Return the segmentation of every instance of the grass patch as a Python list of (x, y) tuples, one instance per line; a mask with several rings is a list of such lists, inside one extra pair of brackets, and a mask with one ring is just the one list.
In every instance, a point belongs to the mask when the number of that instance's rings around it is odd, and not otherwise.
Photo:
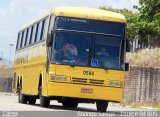
[(160, 48), (157, 48), (153, 49), (144, 49), (140, 50), (136, 53), (127, 53), (126, 59), (127, 57), (127, 62), (129, 62), (131, 66), (138, 66), (143, 67), (141, 66), (156, 67), (160, 67)]

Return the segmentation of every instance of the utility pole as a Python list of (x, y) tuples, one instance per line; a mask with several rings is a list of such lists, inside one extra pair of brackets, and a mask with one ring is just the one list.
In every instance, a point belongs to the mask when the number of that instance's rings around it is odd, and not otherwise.
[(0, 61), (4, 60), (3, 59), (3, 52), (1, 51)]
[(9, 59), (9, 69), (11, 66), (11, 54), (12, 46), (13, 48), (14, 44), (9, 44), (10, 48), (10, 52)]
[[(8, 73), (8, 77), (10, 78), (12, 76), (11, 73), (11, 56), (12, 46), (13, 48), (14, 44), (9, 44), (10, 47), (9, 60)], [(9, 80), (7, 77), (6, 82), (6, 91), (9, 91), (10, 87), (12, 88), (12, 84), (9, 88)]]

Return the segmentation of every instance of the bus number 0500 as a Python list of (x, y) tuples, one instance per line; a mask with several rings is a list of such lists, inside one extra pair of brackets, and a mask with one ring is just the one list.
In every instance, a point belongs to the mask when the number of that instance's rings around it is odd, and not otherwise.
[(86, 75), (94, 75), (94, 71), (83, 71), (83, 74)]

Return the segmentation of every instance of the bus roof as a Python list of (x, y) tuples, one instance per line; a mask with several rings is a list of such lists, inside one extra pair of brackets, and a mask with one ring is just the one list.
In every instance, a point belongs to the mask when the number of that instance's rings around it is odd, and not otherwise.
[(84, 18), (91, 19), (100, 20), (109, 21), (120, 22), (124, 22), (125, 24), (126, 20), (126, 19), (122, 14), (109, 11), (105, 10), (98, 9), (92, 8), (76, 7), (59, 7), (54, 9), (53, 8), (52, 12), (54, 15), (59, 16), (65, 16)]
[(30, 22), (22, 26), (20, 29), (21, 30), (25, 29), (25, 28), (30, 26), (40, 20), (48, 16), (50, 15), (48, 14), (52, 14), (56, 16), (65, 16), (72, 17), (83, 18), (90, 19), (101, 20), (106, 21), (121, 22), (126, 23), (126, 19), (122, 14), (109, 11), (105, 10), (98, 9), (92, 8), (76, 7), (56, 7), (58, 8), (54, 8), (49, 12), (47, 12), (41, 16)]

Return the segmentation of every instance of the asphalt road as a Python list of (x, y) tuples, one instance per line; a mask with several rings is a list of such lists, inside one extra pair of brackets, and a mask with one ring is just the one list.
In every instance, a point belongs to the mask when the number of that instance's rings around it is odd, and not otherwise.
[[(51, 101), (49, 108), (44, 108), (40, 107), (39, 102), (39, 100), (37, 100), (35, 105), (23, 104), (19, 104), (18, 101), (17, 96), (12, 94), (0, 94), (0, 111), (4, 112), (9, 111), (15, 112), (17, 111), (21, 111), (30, 112), (30, 111), (34, 112), (38, 112), (40, 114), (42, 112), (46, 112), (53, 113), (53, 111), (57, 113), (64, 113), (65, 117), (66, 116), (64, 112), (69, 112), (71, 114), (72, 112), (78, 116), (88, 116), (87, 112), (94, 112), (90, 114), (97, 113), (96, 112), (96, 105), (94, 104), (83, 104), (83, 103), (78, 105), (78, 108), (66, 108), (62, 107), (62, 104), (57, 102), (58, 101)], [(137, 108), (123, 107), (118, 104), (109, 103), (109, 106), (106, 113), (108, 114), (109, 113), (117, 115), (121, 115), (123, 112), (128, 111), (133, 111), (131, 112), (138, 111), (156, 111), (158, 110)], [(90, 115), (91, 116), (93, 117), (93, 115)], [(73, 116), (75, 116), (75, 115), (71, 115)], [(108, 115), (103, 115), (106, 116)], [(95, 114), (94, 115), (96, 116)]]

